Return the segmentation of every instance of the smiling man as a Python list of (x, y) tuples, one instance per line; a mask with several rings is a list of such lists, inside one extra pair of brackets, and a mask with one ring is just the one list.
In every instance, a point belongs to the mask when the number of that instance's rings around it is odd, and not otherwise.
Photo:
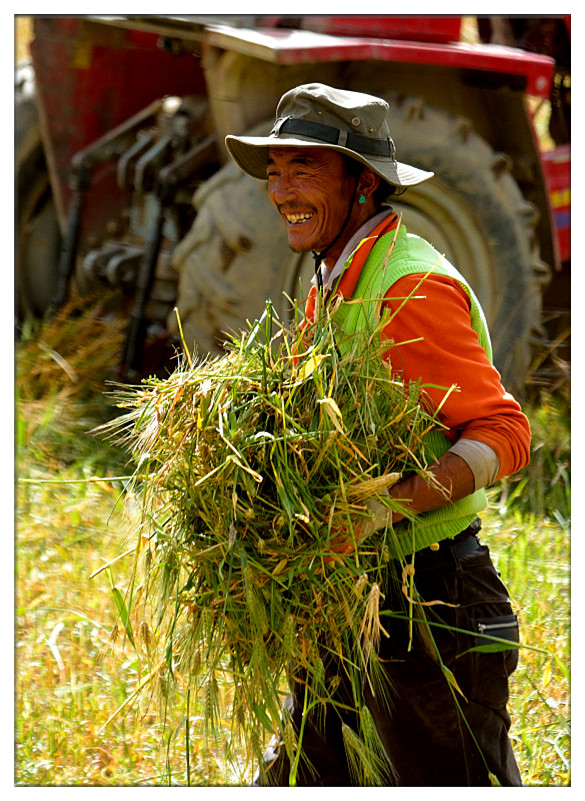
[[(290, 248), (296, 252), (316, 252), (329, 264), (334, 263), (341, 253), (345, 243), (372, 215), (375, 209), (372, 193), (380, 181), (371, 170), (366, 168), (355, 178), (348, 174), (345, 157), (333, 150), (315, 150), (291, 147), (291, 148), (270, 148), (267, 171), (269, 197), (281, 215), (286, 226)], [(358, 194), (367, 200), (361, 204), (355, 202)]]
[[(268, 183), (268, 193), (286, 228), (291, 249), (314, 254), (316, 277), (307, 301), (306, 316), (312, 320), (319, 291), (326, 302), (340, 300), (333, 317), (347, 341), (369, 321), (376, 324), (380, 308), (396, 312), (380, 334), (388, 346), (383, 357), (394, 375), (406, 384), (420, 381), (429, 404), (445, 427), (432, 442), (434, 484), (417, 475), (406, 476), (389, 491), (409, 508), (407, 517), (391, 513), (381, 504), (370, 504), (370, 523), (360, 525), (358, 537), (361, 542), (380, 528), (392, 527), (397, 576), (407, 560), (420, 598), (434, 602), (427, 612), (433, 623), (434, 644), (416, 627), (411, 643), (409, 626), (392, 617), (379, 651), (392, 689), (390, 701), (374, 696), (364, 680), (364, 694), (388, 760), (388, 784), (400, 786), (488, 786), (494, 777), (504, 786), (522, 783), (508, 737), (508, 679), (518, 660), (515, 647), (491, 653), (469, 653), (482, 631), (516, 644), (519, 630), (507, 593), (493, 565), (488, 547), (479, 542), (480, 513), (486, 504), (485, 487), (528, 464), (531, 431), (517, 401), (505, 391), (492, 361), (490, 338), (479, 302), (463, 276), (427, 242), (407, 232), (388, 202), (396, 191), (432, 178), (432, 173), (398, 162), (387, 119), (389, 108), (384, 99), (311, 83), (285, 93), (277, 107), (275, 127), (267, 137), (226, 137), (226, 144), (232, 157), (245, 172)], [(350, 784), (351, 777), (342, 736), (343, 716), (337, 709), (326, 714), (323, 726), (305, 720), (303, 750), (306, 760), (299, 772), (298, 783), (324, 785)], [(290, 767), (285, 750), (277, 742), (269, 749), (257, 783), (287, 784)], [(303, 685), (285, 705), (297, 730), (303, 717)], [(332, 545), (335, 559), (353, 550), (353, 541), (341, 532)], [(401, 590), (390, 585), (383, 589), (389, 609)], [(462, 696), (454, 693), (440, 662), (454, 675)], [(459, 391), (444, 392), (454, 384)]]

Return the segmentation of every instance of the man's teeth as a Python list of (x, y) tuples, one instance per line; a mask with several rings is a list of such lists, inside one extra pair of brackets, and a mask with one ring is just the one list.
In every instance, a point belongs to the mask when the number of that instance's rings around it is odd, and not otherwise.
[(312, 213), (304, 213), (300, 214), (286, 214), (286, 218), (288, 222), (292, 224), (296, 224), (304, 222), (311, 218), (313, 216)]

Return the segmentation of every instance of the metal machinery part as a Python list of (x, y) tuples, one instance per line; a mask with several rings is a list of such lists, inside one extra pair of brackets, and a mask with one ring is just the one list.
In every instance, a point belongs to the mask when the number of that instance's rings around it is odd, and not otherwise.
[(18, 315), (41, 314), (65, 302), (71, 289), (81, 294), (110, 287), (117, 309), (129, 320), (120, 373), (129, 379), (140, 374), (144, 340), (177, 326), (173, 308), (177, 305), (188, 345), (201, 353), (220, 352), (226, 331), (240, 328), (261, 311), (268, 296), (284, 319), (290, 314), (290, 298), (303, 299), (312, 273), (311, 260), (290, 252), (276, 212), (269, 205), (262, 182), (251, 180), (230, 163), (223, 144), (224, 134), (269, 129), (277, 99), (295, 84), (313, 80), (388, 97), (399, 159), (436, 171), (434, 182), (410, 190), (397, 201), (408, 229), (427, 238), (467, 276), (483, 304), (494, 336), (496, 362), (511, 390), (523, 387), (534, 341), (543, 343), (541, 323), (542, 290), (554, 265), (554, 277), (567, 274), (561, 263), (567, 258), (568, 226), (558, 228), (568, 211), (561, 174), (551, 194), (548, 175), (558, 162), (557, 153), (540, 154), (526, 105), (527, 95), (547, 99), (555, 63), (547, 56), (478, 44), (473, 49), (458, 43), (459, 18), (353, 17), (262, 18), (122, 17), (37, 19), (33, 57), (39, 76), (36, 102), (27, 79), (21, 81), (17, 120), (18, 164)]
[[(194, 216), (191, 200), (195, 185), (217, 161), (215, 137), (204, 132), (208, 105), (201, 98), (169, 97), (154, 102), (133, 117), (75, 155), (72, 161), (70, 183), (74, 193), (67, 222), (59, 266), (57, 288), (52, 304), (55, 309), (66, 304), (74, 274), (87, 292), (97, 280), (133, 295), (120, 374), (130, 380), (139, 375), (143, 343), (149, 326), (164, 330), (166, 318), (176, 299), (177, 275), (170, 265), (170, 254), (187, 230)], [(131, 192), (132, 202), (119, 217), (108, 225), (107, 235), (97, 247), (79, 254), (78, 243), (85, 195), (90, 187), (93, 170), (101, 163), (112, 158), (116, 159), (116, 176), (119, 189)]]

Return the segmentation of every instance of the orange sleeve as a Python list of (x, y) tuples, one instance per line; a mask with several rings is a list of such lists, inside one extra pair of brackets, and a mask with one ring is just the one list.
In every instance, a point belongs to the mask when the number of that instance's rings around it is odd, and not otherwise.
[[(478, 440), (490, 446), (498, 455), (500, 468), (497, 479), (515, 473), (530, 461), (530, 430), (528, 421), (517, 402), (502, 386), (499, 373), (491, 364), (470, 323), (470, 299), (458, 282), (446, 276), (429, 275), (417, 289), (421, 277), (419, 273), (399, 279), (386, 293), (385, 307), (396, 312), (382, 333), (382, 338), (392, 341), (393, 345), (385, 354), (394, 374), (406, 383), (421, 380), (421, 387), (434, 410), (442, 403), (438, 417), (448, 429), (447, 435), (453, 443), (460, 438)], [(403, 298), (414, 293), (397, 312)], [(448, 393), (453, 384), (457, 390)]]

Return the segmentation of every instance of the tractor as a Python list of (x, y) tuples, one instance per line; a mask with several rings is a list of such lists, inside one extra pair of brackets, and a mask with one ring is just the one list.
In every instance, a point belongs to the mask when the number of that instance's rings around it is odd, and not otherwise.
[(466, 276), (482, 303), (492, 334), (495, 363), (508, 389), (522, 396), (527, 385), (558, 381), (559, 364), (568, 362), (570, 273), (570, 17), (342, 16), (190, 16), (44, 16), (35, 17), (29, 61), (18, 66), (16, 77), (16, 319), (45, 316), (65, 307), (72, 296), (108, 295), (108, 314), (123, 315), (126, 332), (117, 370), (122, 380), (135, 380), (169, 357), (180, 328), (185, 344), (199, 354), (221, 354), (227, 332), (239, 330), (262, 312), (269, 298), (285, 323), (308, 291), (314, 267), (312, 257), (291, 252), (277, 214), (268, 201), (265, 185), (244, 175), (227, 157), (225, 134), (267, 133), (273, 125), (275, 106), (285, 90), (312, 80), (381, 96), (390, 103), (389, 123), (399, 159), (435, 173), (435, 179), (409, 189), (392, 202), (409, 230), (426, 238)]

